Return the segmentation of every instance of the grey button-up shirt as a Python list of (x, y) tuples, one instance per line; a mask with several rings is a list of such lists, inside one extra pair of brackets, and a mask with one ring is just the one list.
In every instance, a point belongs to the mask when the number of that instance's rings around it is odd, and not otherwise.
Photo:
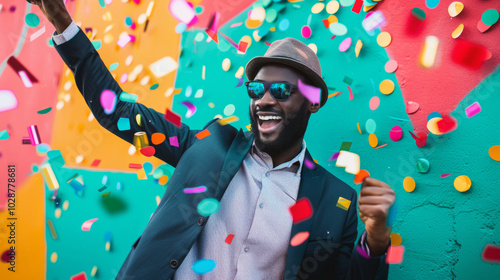
[[(206, 279), (283, 279), (292, 225), (292, 218), (289, 212), (288, 208), (296, 202), (301, 176), (301, 170), (305, 155), (306, 144), (303, 140), (301, 152), (291, 160), (273, 168), (272, 158), (266, 153), (259, 150), (255, 144), (255, 139), (252, 146), (239, 169), (226, 190), (220, 202), (220, 209), (211, 215), (201, 233), (174, 275), (173, 279), (177, 280)], [(210, 259), (216, 262), (215, 269), (203, 275), (196, 274), (192, 268), (193, 263), (200, 259)], [(235, 234), (230, 245), (224, 241), (229, 234)]]

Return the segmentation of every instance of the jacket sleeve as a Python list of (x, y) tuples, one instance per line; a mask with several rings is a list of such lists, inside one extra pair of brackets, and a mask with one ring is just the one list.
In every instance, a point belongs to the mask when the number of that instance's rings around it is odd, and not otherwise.
[(344, 226), (344, 232), (339, 250), (338, 264), (337, 265), (340, 271), (336, 272), (336, 279), (361, 280), (371, 280), (373, 279), (380, 280), (388, 278), (388, 265), (385, 261), (385, 254), (378, 257), (363, 256), (360, 251), (364, 252), (360, 243), (361, 237), (354, 249), (353, 247), (357, 237), (358, 211), (357, 213), (357, 195), (354, 191), (351, 200), (351, 206), (349, 209), (348, 217)]
[[(78, 33), (70, 40), (60, 45), (55, 45), (56, 49), (66, 64), (73, 72), (76, 84), (85, 101), (99, 124), (112, 133), (133, 145), (134, 133), (141, 131), (146, 132), (150, 144), (151, 142), (151, 135), (156, 132), (164, 133), (167, 139), (161, 144), (155, 147), (155, 157), (160, 159), (175, 167), (183, 154), (193, 143), (197, 139), (195, 136), (200, 130), (192, 130), (185, 124), (181, 124), (180, 129), (165, 119), (164, 115), (139, 103), (133, 103), (120, 100), (119, 97), (123, 90), (119, 86), (110, 73), (92, 44), (80, 27)], [(101, 106), (100, 97), (102, 92), (107, 89), (111, 90), (116, 94), (117, 98), (115, 110), (110, 114), (106, 114)], [(120, 118), (126, 118), (130, 123), (130, 129), (119, 131), (117, 123)], [(171, 146), (168, 139), (173, 136), (177, 136), (179, 147)], [(136, 118), (137, 114), (141, 115), (141, 126), (137, 123)]]

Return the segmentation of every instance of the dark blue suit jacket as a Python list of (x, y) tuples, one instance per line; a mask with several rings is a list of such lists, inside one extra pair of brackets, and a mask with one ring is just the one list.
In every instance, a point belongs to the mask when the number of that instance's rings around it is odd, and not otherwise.
[[(156, 146), (156, 157), (175, 167), (166, 191), (161, 201), (141, 235), (133, 245), (122, 266), (116, 279), (170, 279), (185, 257), (204, 227), (208, 218), (200, 215), (197, 211), (197, 205), (203, 198), (212, 197), (220, 200), (251, 146), (254, 134), (212, 120), (204, 127), (210, 131), (210, 136), (200, 140), (194, 135), (201, 130), (191, 130), (185, 123), (178, 128), (164, 119), (164, 115), (139, 103), (131, 103), (118, 100), (115, 111), (109, 115), (105, 114), (100, 104), (100, 95), (103, 90), (108, 89), (112, 90), (118, 95), (123, 91), (111, 75), (91, 43), (81, 29), (70, 41), (55, 47), (59, 54), (74, 74), (76, 84), (98, 122), (106, 129), (128, 142), (133, 143), (134, 132), (145, 131), (149, 137), (156, 132), (178, 137), (179, 147), (174, 147), (165, 142)], [(286, 260), (285, 279), (386, 279), (388, 272), (388, 266), (385, 262), (385, 256), (366, 259), (353, 248), (357, 238), (357, 196), (356, 191), (320, 166), (316, 164), (312, 170), (303, 165), (302, 175), (297, 200), (306, 197), (311, 201), (314, 213), (311, 219), (292, 225), (291, 237), (300, 232), (309, 231), (310, 238), (297, 247), (289, 246)], [(206, 192), (187, 195), (181, 190), (185, 187), (195, 187), (202, 185), (207, 187)], [(118, 118), (130, 118), (131, 130), (119, 131), (117, 127)], [(335, 206), (340, 196), (351, 201), (351, 205), (347, 211)], [(137, 113), (142, 116), (142, 128), (134, 121)], [(306, 158), (313, 162), (310, 153), (306, 150)]]

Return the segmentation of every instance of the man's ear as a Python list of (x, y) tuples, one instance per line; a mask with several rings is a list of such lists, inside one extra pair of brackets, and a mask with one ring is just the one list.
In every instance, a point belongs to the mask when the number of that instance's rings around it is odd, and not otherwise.
[(316, 113), (320, 108), (320, 103), (310, 103), (309, 106), (309, 111), (312, 113)]

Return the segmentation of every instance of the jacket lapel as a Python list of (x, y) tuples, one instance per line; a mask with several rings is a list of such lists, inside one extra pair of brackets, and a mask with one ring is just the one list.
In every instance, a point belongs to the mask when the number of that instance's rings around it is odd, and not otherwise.
[[(298, 233), (301, 232), (310, 232), (310, 231), (318, 204), (324, 189), (325, 180), (324, 171), (317, 165), (313, 162), (312, 158), (307, 149), (306, 148), (305, 158), (314, 163), (314, 168), (310, 169), (303, 163), (302, 170), (302, 176), (297, 197), (297, 201), (302, 198), (308, 198), (312, 206), (313, 212), (313, 216), (306, 220), (292, 225), (292, 227), (290, 239)], [(293, 246), (289, 245), (287, 254), (285, 272), (285, 279), (291, 279), (290, 275), (293, 275), (295, 280), (298, 269), (300, 266), (308, 240), (307, 240), (298, 246)]]
[(240, 129), (234, 139), (228, 151), (220, 173), (215, 193), (215, 197), (220, 201), (222, 197), (230, 182), (237, 172), (249, 150), (253, 141), (254, 134), (250, 132), (245, 133), (242, 129)]

